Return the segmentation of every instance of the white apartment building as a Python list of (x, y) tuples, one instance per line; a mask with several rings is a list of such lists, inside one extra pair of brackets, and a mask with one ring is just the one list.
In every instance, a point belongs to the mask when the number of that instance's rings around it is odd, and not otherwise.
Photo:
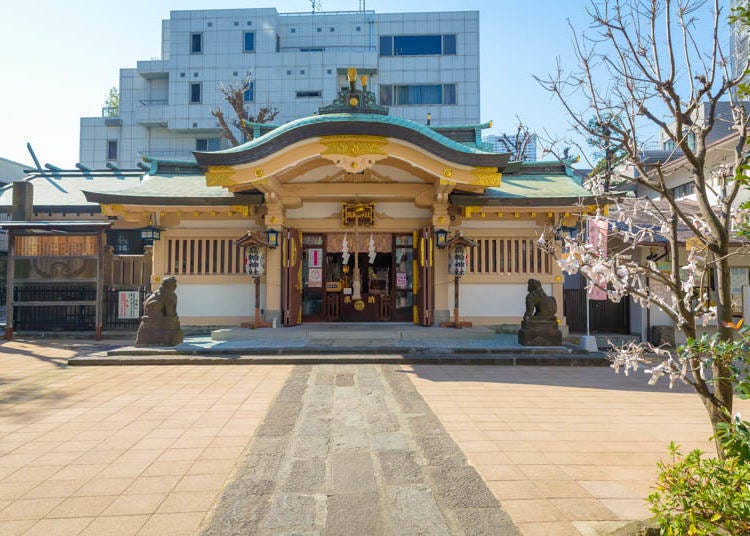
[[(517, 135), (508, 135), (504, 134), (496, 135), (495, 134), (484, 136), (483, 141), (492, 145), (492, 151), (500, 153), (515, 152)], [(537, 134), (531, 134), (529, 138), (529, 142), (526, 146), (523, 152), (525, 161), (537, 161)]]
[(433, 126), (480, 123), (479, 52), (479, 15), (477, 11), (378, 14), (372, 11), (296, 13), (280, 13), (274, 8), (224, 10), (174, 11), (162, 23), (161, 59), (138, 61), (136, 67), (120, 69), (120, 106), (118, 115), (104, 109), (101, 117), (81, 117), (80, 163), (97, 169), (109, 164), (125, 168), (134, 167), (145, 155), (165, 159), (192, 159), (192, 150), (216, 150), (227, 146), (211, 110), (221, 106), (227, 118), (233, 117), (219, 90), (221, 84), (240, 82), (250, 71), (253, 85), (244, 95), (251, 115), (264, 106), (274, 106), (281, 111), (273, 122), (278, 124), (313, 114), (322, 105), (331, 103), (346, 80), (346, 69), (351, 66), (370, 77), (369, 87), (394, 116), (425, 123), (428, 113)]

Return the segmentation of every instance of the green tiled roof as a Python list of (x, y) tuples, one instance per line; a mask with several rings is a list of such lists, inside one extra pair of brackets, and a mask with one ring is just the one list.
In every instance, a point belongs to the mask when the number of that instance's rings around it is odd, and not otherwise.
[(474, 205), (520, 205), (534, 203), (543, 205), (568, 204), (574, 204), (580, 199), (591, 199), (594, 194), (581, 186), (576, 179), (563, 173), (530, 174), (521, 173), (517, 174), (503, 174), (501, 187), (488, 187), (483, 194), (470, 194), (456, 193), (451, 195), (451, 200), (453, 204), (461, 206)]
[(564, 197), (585, 197), (592, 196), (591, 192), (582, 187), (576, 180), (566, 175), (550, 174), (546, 175), (528, 174), (503, 175), (501, 187), (488, 187), (485, 192), (485, 197), (514, 198)]
[(159, 204), (172, 205), (200, 205), (257, 204), (262, 197), (258, 194), (236, 194), (217, 186), (207, 186), (205, 176), (199, 175), (159, 174), (161, 175), (148, 175), (144, 177), (143, 181), (129, 188), (112, 190), (104, 189), (99, 190), (87, 189), (84, 193), (89, 201), (106, 204), (111, 203), (143, 205)]
[(466, 145), (446, 137), (430, 127), (408, 120), (388, 115), (368, 114), (335, 113), (309, 116), (288, 122), (261, 136), (238, 146), (220, 151), (212, 152), (212, 154), (228, 154), (241, 152), (268, 142), (293, 129), (308, 125), (353, 121), (365, 123), (377, 123), (393, 125), (411, 129), (453, 150), (470, 154), (484, 154), (491, 153), (491, 151), (483, 151)]
[[(87, 200), (82, 191), (98, 189), (112, 191), (116, 191), (135, 186), (140, 182), (141, 175), (135, 174), (123, 174), (119, 176), (112, 174), (101, 175), (91, 174), (83, 174), (75, 176), (67, 176), (63, 172), (56, 177), (52, 172), (44, 176), (34, 175), (22, 180), (31, 182), (33, 186), (33, 204), (35, 209), (48, 210), (58, 208), (72, 210), (77, 207), (87, 211), (99, 212), (98, 203)], [(0, 189), (0, 209), (7, 211), (12, 207), (13, 196), (12, 184)]]

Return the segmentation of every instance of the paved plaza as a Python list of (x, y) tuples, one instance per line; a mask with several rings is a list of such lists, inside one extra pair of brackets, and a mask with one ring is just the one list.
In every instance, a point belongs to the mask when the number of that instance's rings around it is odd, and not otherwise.
[[(665, 455), (668, 441), (711, 450), (709, 425), (699, 400), (685, 389), (649, 388), (644, 376), (624, 378), (606, 368), (372, 364), (197, 366), (68, 367), (67, 358), (94, 352), (93, 343), (69, 341), (16, 341), (0, 345), (0, 534), (523, 534), (601, 534), (650, 514), (642, 501), (655, 477), (655, 461)], [(737, 409), (750, 410), (745, 401)]]

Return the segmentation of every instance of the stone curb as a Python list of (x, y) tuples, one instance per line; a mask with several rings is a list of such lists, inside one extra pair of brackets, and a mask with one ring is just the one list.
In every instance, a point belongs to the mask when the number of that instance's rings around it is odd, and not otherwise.
[(284, 355), (190, 355), (166, 354), (119, 356), (85, 356), (68, 359), (69, 366), (129, 366), (152, 365), (247, 365), (332, 364), (415, 364), (529, 366), (608, 366), (609, 362), (603, 353), (594, 353), (582, 355), (560, 354), (533, 355), (523, 354), (494, 354), (490, 353), (482, 355), (472, 354), (418, 354), (400, 353), (368, 354), (356, 353), (331, 355), (327, 352), (316, 355), (312, 354)]
[(300, 355), (318, 355), (322, 354), (343, 355), (353, 354), (362, 355), (397, 354), (404, 355), (455, 355), (459, 354), (500, 355), (535, 355), (550, 356), (569, 355), (586, 356), (600, 354), (571, 347), (530, 347), (526, 348), (510, 347), (491, 348), (451, 347), (444, 347), (440, 348), (430, 347), (383, 346), (353, 347), (307, 346), (303, 347), (252, 347), (229, 349), (182, 349), (166, 347), (142, 348), (129, 347), (110, 350), (105, 353), (109, 357), (132, 356), (172, 355), (179, 356), (211, 356), (230, 357), (240, 355), (267, 356)]

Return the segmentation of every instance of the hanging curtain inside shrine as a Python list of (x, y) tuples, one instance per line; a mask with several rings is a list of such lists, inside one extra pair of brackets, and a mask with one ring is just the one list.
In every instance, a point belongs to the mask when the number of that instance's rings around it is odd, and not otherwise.
[(354, 232), (344, 233), (333, 233), (327, 234), (327, 246), (326, 248), (328, 253), (342, 253), (344, 237), (346, 235), (348, 246), (348, 250), (351, 254), (356, 251), (362, 253), (368, 252), (370, 245), (370, 237), (372, 237), (375, 251), (379, 253), (391, 253), (393, 248), (392, 239), (392, 235), (387, 233), (370, 233), (365, 230), (361, 230), (356, 238)]

